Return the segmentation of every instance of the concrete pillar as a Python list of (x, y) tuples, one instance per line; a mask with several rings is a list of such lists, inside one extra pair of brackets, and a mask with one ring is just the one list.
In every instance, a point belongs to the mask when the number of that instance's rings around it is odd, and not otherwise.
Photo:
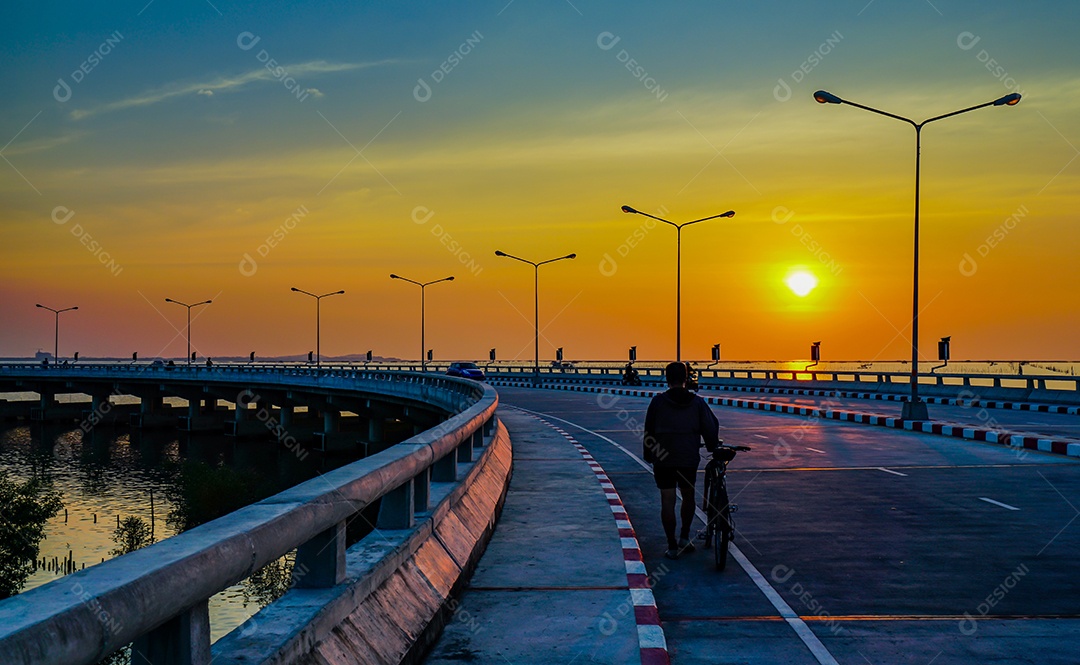
[(203, 409), (204, 413), (212, 413), (216, 410), (217, 406), (217, 399), (213, 397), (203, 398)]
[(188, 414), (189, 424), (194, 423), (200, 412), (200, 399), (188, 399)]
[(320, 533), (310, 540), (298, 547), (294, 568), (303, 574), (296, 574), (295, 586), (299, 588), (326, 588), (334, 586), (344, 581), (346, 572), (345, 555), (345, 523), (342, 522)]
[(94, 393), (91, 397), (91, 414), (98, 414), (100, 416), (108, 412), (111, 406), (105, 406), (109, 403), (110, 393)]
[(246, 421), (250, 419), (250, 413), (249, 407), (252, 402), (241, 402), (239, 401), (235, 403), (235, 411), (234, 418), (237, 423)]
[(144, 396), (140, 398), (140, 413), (145, 414), (153, 413), (161, 409), (162, 403), (162, 397), (159, 395), (155, 395), (151, 396)]
[(132, 665), (206, 665), (210, 663), (210, 627), (207, 600), (203, 600), (193, 607), (150, 632), (136, 639), (132, 646)]
[(340, 418), (340, 412), (338, 411), (328, 409), (323, 411), (323, 430), (326, 434), (337, 432)]
[(280, 408), (279, 417), (279, 422), (282, 428), (287, 431), (293, 426), (294, 418), (294, 406), (290, 404), (282, 404)]
[(374, 415), (369, 419), (368, 426), (368, 441), (373, 444), (381, 444), (384, 439), (384, 421), (382, 416), (378, 415)]
[(50, 408), (55, 404), (55, 392), (43, 389), (39, 391), (40, 397), (40, 407), (43, 413), (47, 413)]
[(414, 493), (414, 482), (410, 480), (382, 497), (377, 523), (377, 527), (381, 529), (403, 529), (410, 528), (415, 525), (414, 504), (415, 500)]

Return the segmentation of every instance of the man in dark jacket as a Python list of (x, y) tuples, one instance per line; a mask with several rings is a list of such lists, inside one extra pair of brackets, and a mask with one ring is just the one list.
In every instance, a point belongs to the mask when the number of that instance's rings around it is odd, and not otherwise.
[[(644, 460), (653, 464), (655, 482), (661, 493), (661, 518), (668, 542), (665, 558), (676, 559), (683, 552), (689, 552), (695, 549), (689, 537), (695, 513), (695, 486), (700, 457), (699, 450), (702, 436), (710, 452), (718, 445), (719, 424), (705, 400), (686, 389), (687, 371), (684, 363), (670, 363), (665, 371), (669, 389), (652, 399), (647, 411), (644, 427)], [(682, 499), (681, 510), (682, 526), (679, 540), (675, 539), (676, 521), (676, 487)]]

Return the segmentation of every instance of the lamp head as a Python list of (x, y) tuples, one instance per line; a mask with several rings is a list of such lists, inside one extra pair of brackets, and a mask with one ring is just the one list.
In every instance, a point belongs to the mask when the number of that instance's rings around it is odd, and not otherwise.
[(77, 306), (75, 306), (70, 309), (74, 310), (78, 310), (80, 308)]
[(337, 292), (334, 293), (336, 294), (345, 294), (345, 292), (344, 290), (340, 290)]
[(290, 291), (297, 292), (301, 291), (299, 289), (295, 287), (291, 287)]
[(448, 276), (450, 277), (446, 278), (446, 281), (454, 281), (455, 277), (453, 276)]
[(571, 259), (575, 259), (577, 255), (575, 254), (577, 253), (572, 253), (566, 256), (568, 257), (565, 258)]
[(719, 216), (722, 217), (727, 218), (731, 218), (735, 216), (735, 211), (731, 210), (730, 210)]
[(401, 277), (395, 274), (391, 273), (390, 276), (391, 279), (401, 279)]
[(626, 205), (622, 205), (621, 208), (622, 212), (627, 213), (638, 213), (638, 211), (630, 206)]
[(998, 99), (993, 102), (993, 106), (1001, 106), (1005, 105), (1012, 106), (1016, 105), (1021, 99), (1022, 95), (1018, 93), (1012, 93)]
[(499, 250), (495, 250), (495, 255), (501, 257), (505, 256), (507, 255), (503, 252)]
[(165, 302), (173, 303), (177, 302), (170, 298), (165, 298)]
[(45, 308), (44, 306), (40, 304), (39, 304), (34, 305), (38, 308)]
[(815, 100), (819, 103), (826, 104), (826, 103), (833, 104), (841, 104), (843, 100), (837, 96), (823, 90), (818, 90), (813, 95)]

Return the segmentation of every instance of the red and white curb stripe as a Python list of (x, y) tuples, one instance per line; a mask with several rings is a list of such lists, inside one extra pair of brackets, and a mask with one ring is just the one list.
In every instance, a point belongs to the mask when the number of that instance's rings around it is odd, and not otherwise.
[[(773, 402), (703, 396), (707, 403), (716, 405), (743, 408), (893, 428), (998, 444), (1080, 458), (1080, 441), (1068, 439), (1057, 439), (995, 429), (976, 427), (966, 424), (905, 420), (896, 417), (832, 409), (826, 409)], [(660, 391), (654, 390), (611, 388), (562, 384), (545, 384), (544, 388), (559, 390), (596, 393), (600, 392), (639, 397), (651, 397)], [(499, 381), (498, 385), (522, 387), (533, 387), (531, 383)]]
[(602, 467), (585, 447), (568, 432), (540, 417), (532, 416), (542, 423), (552, 428), (574, 446), (591, 469), (604, 492), (618, 529), (630, 595), (634, 610), (641, 661), (642, 665), (668, 665), (670, 660), (664, 633), (653, 593), (649, 585), (648, 575), (636, 535), (618, 492)]

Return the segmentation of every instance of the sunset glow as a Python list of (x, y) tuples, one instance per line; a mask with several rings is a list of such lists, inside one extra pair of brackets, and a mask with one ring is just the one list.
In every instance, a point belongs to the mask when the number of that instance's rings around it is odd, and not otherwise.
[[(393, 271), (420, 281), (456, 276), (426, 295), (426, 345), (441, 359), (532, 358), (533, 276), (528, 267), (495, 257), (495, 248), (538, 261), (577, 252), (578, 259), (539, 270), (540, 357), (621, 358), (632, 344), (644, 360), (675, 355), (676, 231), (644, 216), (622, 214), (622, 203), (678, 223), (734, 210), (738, 214), (682, 229), (683, 356), (702, 359), (722, 340), (727, 359), (799, 358), (807, 335), (825, 338), (833, 358), (906, 358), (911, 311), (914, 135), (910, 125), (848, 106), (814, 101), (816, 89), (918, 120), (1022, 92), (1023, 101), (936, 122), (923, 130), (921, 271), (924, 343), (950, 333), (970, 358), (1072, 358), (1080, 354), (1080, 338), (1059, 333), (1080, 326), (1074, 289), (1079, 281), (1080, 109), (1080, 4), (962, 0), (937, 10), (928, 3), (775, 4), (516, 3), (412, 7), (374, 3), (276, 8), (156, 2), (136, 16), (129, 6), (68, 4), (68, 11), (21, 6), (3, 26), (6, 83), (0, 127), (3, 244), (0, 250), (0, 356), (27, 356), (52, 346), (54, 319), (34, 304), (81, 308), (61, 321), (60, 347), (87, 356), (184, 356), (184, 312), (163, 299), (214, 302), (193, 312), (193, 344), (200, 356), (303, 355), (315, 347), (315, 308), (289, 288), (347, 292), (321, 307), (322, 355), (361, 353), (416, 359), (420, 346), (420, 296), (385, 277)], [(782, 272), (801, 264), (816, 281)]]

